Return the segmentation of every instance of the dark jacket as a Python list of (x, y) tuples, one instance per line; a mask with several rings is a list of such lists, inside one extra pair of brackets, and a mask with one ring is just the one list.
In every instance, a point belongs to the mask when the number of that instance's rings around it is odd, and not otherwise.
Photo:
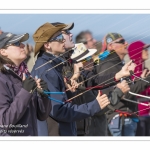
[[(89, 118), (84, 118), (86, 119), (76, 121), (77, 131), (77, 135), (80, 136), (84, 136), (88, 134), (89, 132), (89, 127), (91, 123), (91, 117), (87, 117)], [(90, 91), (74, 99), (71, 103), (79, 105), (84, 104), (92, 101), (96, 99), (95, 95), (93, 95), (91, 91)], [(62, 72), (62, 76), (68, 78), (69, 80), (72, 76), (74, 72), (73, 65), (78, 62), (74, 61), (76, 60), (72, 60), (70, 59), (69, 61), (65, 62), (65, 64), (63, 66)], [(68, 98), (70, 98), (81, 93), (82, 92), (84, 91), (80, 90), (76, 90), (75, 92), (67, 91), (66, 93)], [(71, 53), (68, 53), (64, 55), (63, 54), (62, 59), (67, 60), (70, 58)], [(82, 75), (78, 78), (77, 82), (79, 82), (77, 83), (84, 81), (84, 79)], [(86, 84), (82, 84), (83, 87)]]
[[(50, 113), (51, 118), (52, 117), (58, 122), (59, 126), (59, 134), (62, 136), (68, 136), (77, 135), (75, 123), (75, 121), (83, 119), (93, 115), (101, 110), (101, 109), (96, 99), (86, 104), (79, 105), (73, 105), (71, 102), (63, 104), (53, 101), (52, 102), (52, 109)], [(33, 68), (32, 73), (33, 76), (37, 75), (47, 82), (48, 86), (48, 89), (51, 91), (65, 91), (65, 87), (63, 78), (62, 77), (62, 65), (59, 66), (49, 71), (46, 71), (46, 70), (51, 68), (56, 65), (62, 62), (59, 58), (58, 58), (54, 60), (52, 59), (56, 58), (56, 57), (50, 54), (45, 52), (39, 57), (38, 58)], [(64, 101), (68, 99), (66, 94), (59, 95), (55, 94), (55, 95), (50, 96), (58, 100)], [(37, 67), (51, 60), (53, 60), (52, 62), (44, 66), (39, 69), (35, 70)]]
[[(91, 117), (87, 118), (83, 120), (76, 121), (77, 127), (77, 134), (81, 136), (82, 135), (87, 135), (94, 136), (99, 135), (97, 136), (103, 135), (101, 136), (107, 135), (107, 134), (102, 126), (103, 126), (106, 120), (104, 114), (103, 116), (104, 112), (102, 109), (100, 112)], [(101, 74), (97, 75), (92, 71), (87, 70), (83, 70), (77, 81), (79, 83), (83, 81), (88, 80), (82, 84), (82, 86), (91, 87), (91, 86), (95, 86), (104, 82), (107, 80), (109, 80), (109, 82), (113, 82), (114, 80), (115, 73), (112, 73), (106, 76), (101, 76)], [(91, 90), (78, 97), (75, 99), (74, 99), (72, 103), (80, 105), (94, 100), (97, 95), (97, 94), (95, 95), (92, 90)], [(74, 72), (73, 68), (73, 64), (77, 62), (74, 62), (76, 61), (70, 60), (66, 62), (65, 63), (63, 66), (63, 76), (69, 78), (69, 80), (72, 76)], [(118, 90), (120, 92), (119, 88), (116, 91), (110, 94), (109, 98), (111, 101), (112, 97), (114, 100), (118, 100), (117, 96), (114, 94), (118, 94), (117, 91)], [(73, 93), (69, 92), (67, 93), (68, 95), (66, 96), (73, 96), (78, 94), (82, 92), (84, 92), (80, 90), (77, 90), (77, 91)], [(62, 57), (64, 60), (68, 60), (70, 57), (68, 53), (67, 55), (66, 55)], [(99, 124), (99, 128), (97, 129), (95, 128), (94, 124)], [(95, 119), (98, 115), (98, 121)], [(121, 91), (121, 97), (123, 95)], [(111, 79), (111, 80), (108, 79), (112, 78)], [(101, 115), (99, 115), (100, 113)]]
[[(51, 109), (51, 102), (46, 98), (41, 98), (40, 95), (38, 97), (36, 92), (33, 93), (35, 94), (31, 94), (23, 88), (22, 87), (22, 82), (21, 78), (16, 75), (15, 75), (8, 71), (4, 74), (5, 73), (0, 72), (0, 123), (0, 131), (1, 131), (0, 135), (19, 136), (37, 136), (37, 118), (42, 121), (46, 119)], [(5, 128), (2, 127), (5, 126)]]
[[(76, 121), (77, 127), (77, 134), (80, 135), (100, 136), (103, 136), (107, 135), (106, 120), (105, 114), (104, 116), (105, 111), (101, 110), (100, 112), (95, 114), (94, 116), (87, 118), (83, 120)], [(93, 71), (85, 70), (83, 70), (77, 82), (81, 82), (87, 80), (82, 86), (91, 87), (91, 86), (95, 86), (104, 82), (106, 83), (109, 82), (107, 81), (116, 83), (114, 80), (115, 73), (111, 73), (111, 74), (105, 76), (101, 76), (101, 74), (97, 75), (94, 73), (94, 69)], [(72, 103), (80, 105), (94, 100), (97, 95), (97, 92), (96, 95), (95, 95), (92, 90), (91, 90), (78, 97), (75, 99), (74, 99)], [(63, 76), (68, 77), (66, 78), (71, 78), (71, 75), (72, 77), (74, 71), (73, 68), (73, 64), (75, 63), (77, 63), (72, 60), (68, 61), (63, 65)], [(116, 104), (119, 100), (121, 96), (122, 98), (123, 93), (119, 90), (121, 89), (114, 89), (116, 90), (110, 93), (112, 94), (109, 94), (109, 99), (112, 103), (112, 100), (117, 102), (114, 103)], [(78, 94), (84, 91), (77, 90), (77, 91), (73, 93), (69, 92), (67, 93), (70, 97)], [(68, 60), (70, 58), (69, 54), (62, 57), (64, 60)], [(106, 107), (104, 110), (107, 109)], [(108, 82), (105, 82), (106, 81)]]
[[(91, 124), (89, 128), (89, 134), (86, 135), (90, 136), (106, 136), (108, 135), (107, 130), (107, 119), (105, 113), (109, 110), (106, 106), (103, 110), (97, 113), (93, 116), (91, 118)], [(100, 83), (100, 81), (96, 82), (92, 79), (87, 81), (86, 84), (87, 87), (99, 85), (98, 84), (102, 85), (101, 84), (111, 83), (110, 82), (113, 84), (116, 84), (116, 81), (114, 79), (114, 75), (117, 74), (112, 72), (106, 75), (99, 72), (99, 75), (96, 77), (103, 79)], [(111, 103), (111, 105), (116, 105), (120, 100), (120, 99), (123, 95), (122, 91), (118, 88), (116, 88), (116, 89), (107, 93), (108, 96)], [(86, 80), (95, 74), (96, 75), (97, 73), (94, 68), (93, 70), (89, 72), (90, 71), (85, 71), (84, 74)], [(98, 91), (96, 90), (92, 90), (93, 93), (96, 97), (98, 93)], [(105, 94), (104, 89), (100, 91)], [(109, 76), (109, 78), (105, 78), (108, 76)]]
[[(116, 73), (120, 71), (122, 68), (124, 64), (116, 53), (115, 52), (109, 55), (108, 56), (108, 57), (103, 60), (101, 60), (99, 65), (95, 67), (97, 68), (95, 69), (96, 73), (101, 72), (104, 71), (104, 72), (102, 74), (102, 75), (106, 75), (112, 73), (112, 72)], [(137, 110), (137, 105), (134, 103), (128, 102), (121, 100), (123, 101), (121, 101), (115, 106), (113, 106), (117, 109), (120, 109), (128, 111), (132, 111), (133, 112)], [(130, 84), (130, 91), (135, 93), (139, 93), (143, 91), (143, 90), (149, 86), (149, 84), (140, 80), (134, 83), (135, 84)], [(124, 96), (128, 99), (132, 99), (137, 100), (134, 98), (136, 97), (132, 95), (128, 93)], [(102, 92), (105, 92), (107, 95), (111, 90), (112, 92), (113, 87), (111, 87)], [(112, 112), (110, 112), (108, 116), (109, 120), (116, 114)], [(110, 67), (112, 67), (112, 68), (110, 69), (107, 68), (110, 68)], [(113, 65), (117, 65), (115, 66)], [(109, 70), (107, 70), (106, 69), (108, 69)], [(115, 67), (113, 67), (112, 66), (113, 66)], [(106, 70), (106, 71), (105, 71), (104, 70)]]

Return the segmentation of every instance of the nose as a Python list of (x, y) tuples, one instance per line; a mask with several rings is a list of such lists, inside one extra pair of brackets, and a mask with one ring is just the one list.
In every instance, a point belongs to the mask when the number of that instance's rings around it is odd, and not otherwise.
[(93, 38), (93, 42), (96, 43), (97, 42), (96, 39)]
[(64, 39), (62, 40), (63, 44), (66, 40)]
[(70, 33), (70, 37), (73, 37), (73, 35), (74, 34)]
[(125, 45), (129, 45), (127, 41), (125, 41)]
[(22, 43), (20, 43), (20, 48), (24, 48), (26, 46)]

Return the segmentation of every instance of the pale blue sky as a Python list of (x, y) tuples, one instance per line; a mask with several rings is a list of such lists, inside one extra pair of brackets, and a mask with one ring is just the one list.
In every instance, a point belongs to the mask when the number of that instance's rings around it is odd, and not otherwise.
[(73, 30), (72, 28), (72, 33), (74, 34), (74, 38), (80, 31), (89, 29), (88, 30), (92, 31), (93, 35), (96, 39), (97, 40), (102, 40), (102, 37), (109, 32), (117, 32), (123, 35), (128, 42), (130, 42), (141, 39), (142, 40), (147, 43), (150, 43), (150, 14), (0, 14), (0, 26), (2, 30), (7, 32), (8, 31), (14, 33), (22, 33), (27, 32), (30, 34), (30, 38), (29, 42), (33, 42), (32, 37), (32, 35), (39, 26), (47, 22), (62, 22), (67, 23), (74, 22), (75, 26)]

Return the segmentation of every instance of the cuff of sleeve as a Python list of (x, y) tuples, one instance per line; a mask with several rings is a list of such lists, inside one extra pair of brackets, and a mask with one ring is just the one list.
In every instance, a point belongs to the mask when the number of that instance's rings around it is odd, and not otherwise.
[(23, 88), (21, 88), (20, 92), (17, 94), (21, 94), (20, 93), (24, 96), (21, 97), (31, 97), (32, 95), (32, 94)]
[(92, 109), (91, 114), (92, 116), (100, 111), (101, 111), (100, 105), (99, 104), (97, 100), (95, 99), (94, 101), (90, 102), (90, 105)]

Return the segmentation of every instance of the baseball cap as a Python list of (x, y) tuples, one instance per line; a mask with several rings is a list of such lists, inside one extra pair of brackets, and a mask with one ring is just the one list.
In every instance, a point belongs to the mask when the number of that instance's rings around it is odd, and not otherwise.
[(27, 40), (28, 40), (29, 36), (29, 34), (28, 33), (22, 34), (17, 35), (9, 32), (1, 32), (0, 37), (0, 48), (2, 48), (6, 46), (7, 45), (8, 45), (18, 42), (18, 41), (23, 42)]
[(123, 37), (121, 34), (117, 33), (108, 33), (103, 39), (102, 45), (102, 49), (101, 52), (103, 52), (107, 49), (107, 45), (112, 42), (120, 38), (124, 38)]

